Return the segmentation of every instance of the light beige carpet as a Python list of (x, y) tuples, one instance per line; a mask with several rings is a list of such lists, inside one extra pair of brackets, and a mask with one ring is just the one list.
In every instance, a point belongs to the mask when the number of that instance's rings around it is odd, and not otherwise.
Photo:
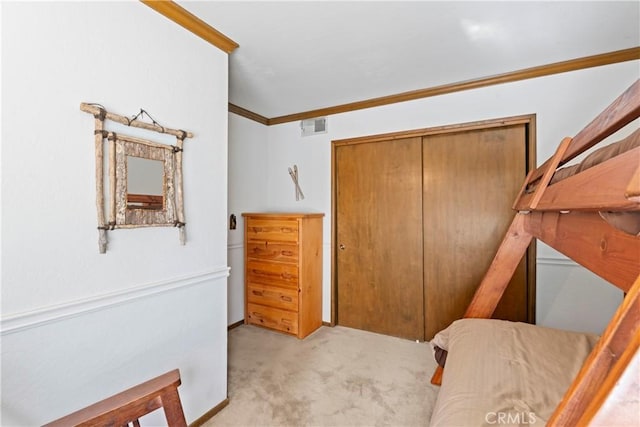
[(229, 331), (229, 405), (205, 424), (206, 427), (223, 426), (424, 426), (428, 424), (438, 388), (428, 383), (435, 368), (431, 347), (427, 344), (341, 327), (322, 327), (304, 340), (252, 326), (244, 325)]

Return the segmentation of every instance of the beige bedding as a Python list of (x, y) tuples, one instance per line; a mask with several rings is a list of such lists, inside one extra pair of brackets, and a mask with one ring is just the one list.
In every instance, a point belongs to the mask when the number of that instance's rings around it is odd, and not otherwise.
[(598, 339), (597, 335), (569, 332), (520, 323), (488, 319), (462, 319), (455, 322), (449, 327), (435, 336), (431, 343), (448, 351), (442, 383), (432, 415), (430, 426), (544, 426)]

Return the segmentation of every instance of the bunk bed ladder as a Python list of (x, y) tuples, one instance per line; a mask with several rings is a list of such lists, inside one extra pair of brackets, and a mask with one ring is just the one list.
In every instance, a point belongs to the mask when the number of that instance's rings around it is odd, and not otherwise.
[[(567, 137), (562, 141), (551, 160), (541, 167), (533, 170), (529, 173), (518, 196), (513, 205), (513, 210), (524, 211), (528, 211), (536, 209), (556, 170), (562, 161), (568, 148), (574, 139)], [(535, 182), (534, 177), (542, 173), (540, 180), (535, 189), (532, 193), (525, 192), (529, 186)]]
[[(572, 139), (565, 137), (554, 155), (541, 166), (529, 173), (513, 206), (518, 211), (493, 260), (464, 315), (465, 318), (490, 318), (502, 296), (517, 266), (534, 237), (540, 239), (613, 284), (627, 294), (547, 424), (551, 426), (588, 425), (598, 412), (640, 348), (640, 237), (625, 233), (609, 225), (599, 214), (600, 210), (625, 211), (640, 211), (640, 164), (635, 160), (640, 154), (640, 147), (610, 159), (606, 164), (594, 166), (588, 170), (551, 186), (549, 184), (557, 168), (571, 160), (640, 116), (640, 80), (637, 81)], [(565, 188), (585, 188), (605, 175), (606, 181), (594, 194), (573, 194)], [(444, 369), (439, 365), (431, 380), (433, 384), (440, 385)], [(527, 191), (531, 183), (537, 183), (534, 192)]]

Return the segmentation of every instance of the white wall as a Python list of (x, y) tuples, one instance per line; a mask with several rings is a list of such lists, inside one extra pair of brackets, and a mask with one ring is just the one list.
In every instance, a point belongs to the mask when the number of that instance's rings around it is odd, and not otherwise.
[(256, 122), (248, 120), (235, 114), (229, 113), (228, 117), (229, 123), (229, 178), (228, 215), (235, 214), (237, 221), (237, 229), (228, 231), (228, 257), (231, 268), (228, 284), (228, 324), (233, 324), (244, 319), (244, 222), (242, 212), (257, 212), (264, 211), (268, 205), (267, 198), (268, 154), (267, 127)]
[[(324, 212), (324, 253), (323, 320), (330, 321), (330, 257), (331, 195), (330, 156), (332, 140), (533, 113), (537, 114), (537, 156), (539, 165), (553, 153), (562, 137), (574, 135), (591, 120), (639, 76), (638, 61), (630, 62), (501, 85), (329, 116), (328, 133), (305, 138), (301, 137), (298, 122), (268, 127), (268, 199), (265, 208), (271, 210), (295, 210)], [(570, 262), (554, 263), (563, 256), (540, 243), (537, 257), (547, 261), (538, 264), (538, 285), (538, 324), (575, 329), (587, 324), (589, 330), (599, 331), (606, 323), (621, 298), (621, 293), (610, 286), (593, 285), (600, 279), (590, 280), (581, 288), (581, 273), (567, 273), (582, 268)], [(300, 180), (306, 199), (296, 203), (287, 168), (296, 163), (300, 170)], [(251, 176), (242, 176), (242, 184), (230, 181), (230, 189), (241, 185), (249, 189)], [(583, 299), (580, 309), (575, 311), (573, 302), (578, 294)], [(570, 311), (574, 317), (571, 322), (565, 322), (561, 312)], [(254, 155), (251, 148), (243, 152), (243, 162)], [(240, 160), (230, 157), (230, 169), (238, 167)], [(236, 127), (231, 130), (230, 144), (234, 144)], [(243, 126), (252, 126), (247, 119), (238, 119)], [(610, 304), (608, 309), (602, 310), (602, 300)], [(589, 322), (583, 324), (580, 320), (589, 318)], [(230, 314), (235, 319), (242, 314)], [(257, 155), (263, 157), (262, 150)]]
[[(228, 56), (139, 2), (2, 2), (2, 334), (2, 425), (39, 425), (171, 369), (180, 368), (182, 375), (181, 397), (189, 423), (226, 398), (227, 253), (226, 248)], [(131, 116), (143, 108), (165, 126), (190, 130), (196, 135), (185, 142), (184, 181), (187, 245), (180, 247), (176, 228), (153, 228), (110, 231), (108, 253), (98, 254), (96, 222), (93, 117), (78, 110), (81, 101), (100, 103), (113, 112)]]

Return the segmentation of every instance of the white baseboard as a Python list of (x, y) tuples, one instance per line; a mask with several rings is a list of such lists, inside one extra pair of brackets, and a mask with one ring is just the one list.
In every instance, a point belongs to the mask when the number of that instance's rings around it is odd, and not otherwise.
[(229, 277), (229, 267), (223, 266), (210, 271), (190, 275), (138, 286), (128, 289), (52, 306), (43, 307), (32, 311), (4, 316), (0, 320), (0, 335), (4, 335), (17, 332), (26, 329), (41, 326), (53, 322), (95, 311), (102, 310), (139, 299), (178, 289), (184, 288), (205, 282)]

